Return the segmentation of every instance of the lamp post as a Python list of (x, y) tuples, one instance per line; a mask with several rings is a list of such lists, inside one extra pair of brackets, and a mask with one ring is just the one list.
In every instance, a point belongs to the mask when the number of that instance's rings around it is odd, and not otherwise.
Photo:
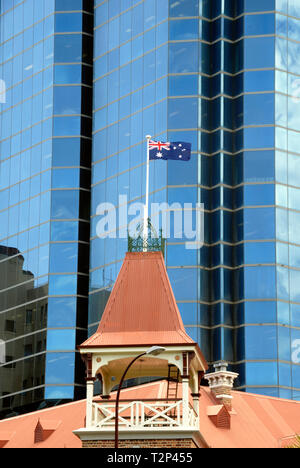
[(122, 376), (119, 384), (116, 398), (115, 415), (115, 449), (118, 449), (119, 433), (118, 415), (119, 411), (119, 403), (121, 388), (127, 373), (131, 366), (140, 358), (145, 355), (151, 355), (156, 356), (165, 351), (165, 348), (157, 346), (153, 346), (148, 350), (147, 351), (142, 353), (133, 359), (129, 364), (125, 370)]

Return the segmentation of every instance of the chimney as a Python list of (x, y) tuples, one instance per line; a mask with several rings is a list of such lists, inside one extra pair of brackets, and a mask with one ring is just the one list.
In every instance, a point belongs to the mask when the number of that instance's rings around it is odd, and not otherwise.
[(238, 377), (237, 373), (230, 372), (227, 370), (228, 364), (224, 362), (221, 362), (214, 364), (215, 372), (213, 373), (207, 374), (203, 377), (209, 382), (209, 386), (213, 395), (220, 405), (222, 404), (230, 411), (232, 408), (232, 392), (233, 384), (234, 380)]

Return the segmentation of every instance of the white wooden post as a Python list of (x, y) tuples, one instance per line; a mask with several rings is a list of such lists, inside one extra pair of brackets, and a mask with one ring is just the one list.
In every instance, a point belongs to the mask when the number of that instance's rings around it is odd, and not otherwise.
[(197, 416), (197, 420), (199, 421), (199, 405), (200, 399), (199, 395), (193, 395), (193, 407), (195, 412)]
[(193, 406), (194, 410), (198, 416), (199, 413), (199, 399), (200, 401), (199, 395), (194, 394), (193, 397)]
[(87, 387), (86, 396), (87, 400), (86, 413), (86, 427), (88, 428), (92, 427), (93, 421), (93, 406), (94, 386), (94, 380), (87, 380)]
[(182, 408), (183, 414), (183, 422), (182, 420), (183, 426), (188, 426), (189, 403), (189, 378), (187, 377), (182, 377), (182, 390), (183, 406), (183, 410)]

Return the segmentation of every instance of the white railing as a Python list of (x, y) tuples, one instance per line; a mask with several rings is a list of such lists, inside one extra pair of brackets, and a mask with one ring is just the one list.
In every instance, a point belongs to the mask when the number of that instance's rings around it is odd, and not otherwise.
[[(152, 428), (160, 428), (167, 427), (171, 428), (180, 427), (199, 428), (199, 419), (193, 408), (189, 406), (185, 419), (183, 413), (183, 400), (170, 402), (159, 402), (153, 403), (142, 401), (121, 402), (119, 406), (119, 428), (131, 429)], [(93, 403), (92, 408), (92, 426), (98, 428), (113, 428), (115, 424), (115, 403), (106, 403)]]

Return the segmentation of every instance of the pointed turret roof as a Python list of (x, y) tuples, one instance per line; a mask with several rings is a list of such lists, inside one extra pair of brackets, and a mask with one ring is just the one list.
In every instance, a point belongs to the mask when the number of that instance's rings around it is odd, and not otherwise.
[(97, 332), (81, 345), (80, 348), (90, 348), (125, 346), (158, 345), (189, 345), (198, 346), (186, 333), (174, 296), (167, 273), (162, 252), (139, 253), (127, 253), (99, 325)]

